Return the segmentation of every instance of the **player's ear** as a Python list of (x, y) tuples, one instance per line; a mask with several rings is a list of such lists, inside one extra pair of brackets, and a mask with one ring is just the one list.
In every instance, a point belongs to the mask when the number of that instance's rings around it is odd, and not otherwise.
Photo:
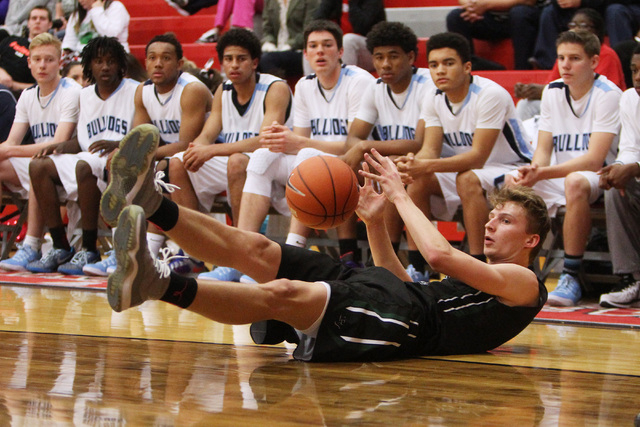
[(525, 241), (525, 247), (529, 248), (533, 248), (537, 246), (540, 241), (540, 236), (537, 234), (530, 234), (532, 235), (528, 235), (526, 240)]

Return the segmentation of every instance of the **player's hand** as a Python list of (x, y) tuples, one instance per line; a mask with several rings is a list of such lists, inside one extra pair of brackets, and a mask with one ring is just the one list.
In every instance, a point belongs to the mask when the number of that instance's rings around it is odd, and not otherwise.
[(347, 151), (344, 155), (340, 156), (340, 159), (346, 163), (355, 171), (359, 170), (363, 161), (364, 149), (360, 144), (356, 144)]
[(263, 148), (266, 148), (273, 152), (276, 152), (290, 154), (297, 154), (299, 150), (303, 148), (303, 141), (286, 126), (274, 122), (271, 126), (268, 126), (263, 129), (260, 136), (260, 142)]
[(640, 175), (640, 168), (637, 163), (625, 164), (625, 165), (617, 163), (603, 167), (598, 173), (600, 176), (599, 186), (606, 190), (613, 188), (620, 190), (620, 193), (624, 196), (627, 183), (632, 179)]
[[(367, 226), (379, 222), (384, 223), (384, 207), (387, 202), (385, 197), (379, 190), (379, 186), (376, 181), (364, 177), (364, 184), (360, 188), (358, 205), (356, 209), (356, 212), (359, 218), (363, 220)], [(370, 172), (369, 166), (366, 162), (362, 164), (362, 170), (366, 172)]]
[(197, 172), (202, 166), (206, 161), (210, 160), (214, 156), (211, 150), (211, 145), (206, 146), (198, 144), (190, 143), (188, 147), (183, 156), (183, 164), (185, 169), (191, 172)]
[(513, 182), (515, 185), (519, 185), (531, 187), (539, 180), (538, 178), (539, 172), (538, 165), (533, 163), (530, 165), (523, 166), (518, 169), (518, 175), (514, 178)]
[(116, 149), (119, 145), (119, 141), (100, 140), (95, 142), (89, 146), (88, 151), (92, 153), (100, 153), (100, 157), (107, 155)]
[(504, 175), (506, 176), (505, 177), (504, 186), (507, 187), (512, 187), (516, 185), (516, 176), (508, 173)]
[(414, 181), (415, 178), (432, 173), (433, 173), (432, 166), (433, 165), (430, 159), (417, 159), (413, 153), (410, 153), (404, 156), (400, 156), (395, 159), (395, 163), (406, 185)]
[(59, 144), (53, 144), (55, 145), (50, 145), (42, 149), (33, 156), (33, 158), (41, 158), (46, 157), (52, 154), (58, 154), (55, 149), (57, 149)]
[(397, 197), (406, 193), (402, 178), (395, 164), (387, 157), (382, 156), (378, 151), (372, 148), (371, 154), (367, 153), (364, 154), (365, 161), (380, 175), (377, 175), (360, 169), (359, 173), (364, 177), (379, 183), (385, 195), (392, 204)]

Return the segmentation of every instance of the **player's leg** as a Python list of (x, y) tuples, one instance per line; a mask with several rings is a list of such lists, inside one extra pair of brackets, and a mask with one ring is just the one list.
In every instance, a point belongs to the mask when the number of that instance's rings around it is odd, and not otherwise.
[(572, 306), (577, 304), (582, 296), (582, 291), (579, 277), (584, 253), (591, 229), (590, 203), (592, 196), (592, 183), (581, 173), (571, 173), (564, 179), (564, 187), (566, 202), (566, 211), (563, 226), (563, 242), (565, 255), (564, 260), (563, 270), (558, 280), (558, 286), (549, 294), (547, 304), (558, 306)]
[[(41, 251), (43, 227), (42, 220), (38, 211), (38, 205), (31, 187), (30, 189), (29, 202), (27, 206), (27, 232), (24, 240), (22, 244), (18, 244), (18, 249), (13, 256), (0, 262), (0, 268), (11, 271), (25, 271), (28, 263), (39, 260), (42, 255)], [(27, 159), (14, 159), (11, 161), (8, 159), (0, 163), (0, 200), (2, 197), (2, 184), (10, 184), (16, 187), (20, 187), (21, 183), (17, 173), (12, 164), (12, 162), (20, 161), (24, 163), (26, 173), (28, 176), (28, 166)]]
[(84, 160), (79, 160), (76, 164), (76, 178), (78, 190), (78, 204), (81, 215), (82, 241), (82, 250), (77, 252), (69, 262), (62, 265), (57, 270), (63, 274), (82, 275), (84, 266), (90, 264), (100, 261), (100, 254), (97, 249), (99, 209), (99, 204), (101, 193), (98, 187), (98, 180), (89, 164)]
[(179, 154), (171, 158), (169, 164), (169, 172), (170, 182), (178, 187), (171, 194), (171, 199), (180, 205), (196, 210), (198, 209), (198, 200), (188, 173), (183, 164), (182, 159), (179, 152)]
[[(262, 260), (249, 256), (240, 264), (246, 264), (250, 272), (252, 263), (265, 262), (260, 267), (261, 272), (249, 273), (256, 277), (263, 277), (267, 283), (260, 285), (252, 285), (191, 279), (170, 273), (166, 265), (152, 259), (145, 245), (146, 225), (144, 210), (136, 205), (125, 208), (121, 213), (115, 239), (115, 244), (118, 267), (109, 280), (108, 295), (109, 302), (114, 310), (119, 311), (138, 305), (149, 299), (159, 299), (200, 314), (216, 321), (232, 324), (242, 324), (271, 319), (280, 320), (298, 329), (308, 329), (321, 315), (327, 300), (327, 290), (323, 284), (282, 279), (274, 280), (281, 256), (280, 246), (272, 241), (267, 245), (269, 249)], [(181, 218), (172, 229), (176, 235), (188, 232), (198, 232), (208, 228), (193, 222), (207, 217), (202, 214), (179, 207)], [(219, 229), (204, 236), (209, 243), (227, 245), (214, 236), (215, 232), (231, 233), (230, 238), (250, 238), (269, 240), (259, 235), (241, 231), (214, 221), (210, 225), (219, 224)], [(218, 248), (212, 247), (208, 252), (214, 257), (218, 257)], [(226, 247), (222, 247), (220, 252), (225, 252)], [(239, 240), (226, 240), (234, 243)]]
[(473, 171), (467, 171), (458, 174), (456, 181), (456, 187), (461, 200), (463, 211), (463, 219), (469, 246), (470, 255), (483, 259), (485, 225), (488, 219), (489, 211), (485, 195), (484, 190), (478, 177)]
[(227, 197), (228, 203), (231, 209), (233, 224), (238, 226), (240, 209), (243, 190), (247, 176), (247, 168), (249, 161), (249, 157), (243, 153), (233, 153), (229, 158), (227, 167), (228, 192)]
[(72, 259), (74, 252), (67, 239), (66, 230), (60, 212), (60, 203), (58, 197), (57, 187), (62, 184), (55, 164), (50, 157), (32, 159), (29, 170), (33, 192), (39, 206), (39, 210), (45, 224), (48, 228), (53, 242), (53, 248), (39, 260), (28, 264), (27, 269), (33, 272), (54, 272), (61, 265)]

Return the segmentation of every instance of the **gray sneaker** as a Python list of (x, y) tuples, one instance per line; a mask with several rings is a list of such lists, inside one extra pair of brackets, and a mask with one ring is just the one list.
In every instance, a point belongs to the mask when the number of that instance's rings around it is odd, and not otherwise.
[(135, 128), (124, 137), (119, 146), (119, 150), (112, 159), (110, 169), (110, 182), (103, 194), (101, 201), (101, 213), (104, 219), (109, 225), (114, 226), (118, 220), (119, 215), (125, 206), (133, 204), (143, 207), (144, 211), (148, 216), (155, 212), (159, 206), (163, 197), (154, 179), (155, 154), (159, 143), (159, 131), (154, 125), (144, 124)]
[(143, 209), (135, 204), (124, 208), (120, 215), (116, 232), (114, 238), (114, 248), (118, 267), (108, 280), (107, 294), (109, 303), (113, 310), (117, 312), (139, 305), (148, 300), (156, 300), (162, 297), (168, 288), (169, 283), (170, 269), (166, 261), (154, 260), (151, 256), (146, 243), (146, 221)]

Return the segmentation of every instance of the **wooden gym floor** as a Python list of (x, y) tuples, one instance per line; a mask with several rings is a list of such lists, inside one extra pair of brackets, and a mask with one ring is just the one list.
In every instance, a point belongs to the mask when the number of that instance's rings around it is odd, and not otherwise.
[(400, 425), (619, 426), (632, 426), (640, 408), (640, 330), (532, 324), (519, 336), (490, 354), (428, 358), (382, 363), (350, 364), (306, 364), (289, 360), (291, 348), (253, 345), (247, 327), (224, 326), (156, 301), (119, 314), (110, 310), (104, 292), (1, 286), (0, 297), (0, 426), (150, 425), (154, 426), (229, 425)]

